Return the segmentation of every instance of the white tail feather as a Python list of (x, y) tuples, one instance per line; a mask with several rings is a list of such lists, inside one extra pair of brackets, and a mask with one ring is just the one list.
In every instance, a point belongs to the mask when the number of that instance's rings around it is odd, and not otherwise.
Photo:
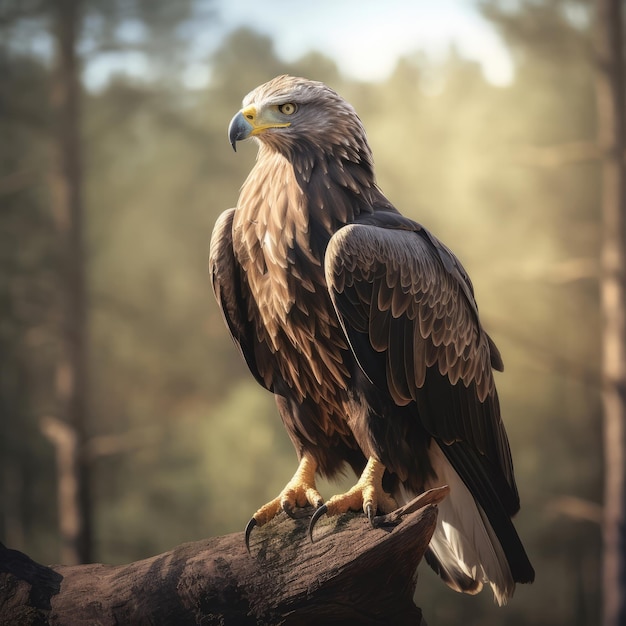
[[(437, 525), (430, 544), (430, 549), (441, 565), (456, 590), (461, 591), (462, 586), (453, 582), (467, 578), (477, 582), (468, 592), (477, 593), (482, 587), (482, 583), (489, 583), (499, 605), (506, 604), (507, 600), (513, 593), (515, 585), (506, 557), (500, 543), (483, 510), (473, 497), (438, 445), (433, 441), (429, 449), (429, 458), (438, 478), (430, 480), (425, 486), (426, 489), (448, 485), (451, 493), (438, 506), (439, 511)], [(400, 485), (396, 498), (401, 502), (408, 502), (418, 494), (409, 493), (404, 486)]]

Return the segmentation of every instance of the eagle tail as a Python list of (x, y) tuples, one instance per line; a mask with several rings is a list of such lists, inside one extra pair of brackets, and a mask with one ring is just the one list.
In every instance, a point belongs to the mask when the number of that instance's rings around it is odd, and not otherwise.
[[(424, 487), (428, 489), (448, 484), (451, 493), (438, 506), (438, 520), (425, 560), (447, 585), (457, 591), (472, 594), (480, 592), (485, 582), (491, 585), (496, 602), (500, 605), (506, 604), (508, 598), (512, 596), (515, 588), (515, 580), (505, 552), (482, 507), (477, 503), (467, 487), (447, 459), (437, 444), (433, 442), (429, 451), (430, 459), (438, 478)], [(395, 495), (399, 502), (409, 501), (416, 496), (400, 485)]]

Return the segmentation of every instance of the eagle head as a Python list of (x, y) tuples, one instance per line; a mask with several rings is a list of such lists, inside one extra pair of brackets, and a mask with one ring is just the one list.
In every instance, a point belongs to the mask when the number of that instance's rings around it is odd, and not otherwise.
[(325, 84), (303, 78), (281, 75), (251, 91), (243, 100), (243, 107), (232, 119), (228, 130), (229, 140), (235, 151), (237, 142), (252, 137), (271, 150), (280, 152), (288, 156), (297, 153), (315, 151), (329, 152), (354, 161), (371, 160), (371, 154), (362, 123), (352, 106)]

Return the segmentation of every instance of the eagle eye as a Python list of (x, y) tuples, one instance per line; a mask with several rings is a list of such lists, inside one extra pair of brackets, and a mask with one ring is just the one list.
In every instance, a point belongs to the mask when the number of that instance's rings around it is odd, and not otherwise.
[(286, 103), (278, 106), (278, 108), (281, 113), (285, 115), (293, 115), (297, 110), (297, 105), (294, 103)]

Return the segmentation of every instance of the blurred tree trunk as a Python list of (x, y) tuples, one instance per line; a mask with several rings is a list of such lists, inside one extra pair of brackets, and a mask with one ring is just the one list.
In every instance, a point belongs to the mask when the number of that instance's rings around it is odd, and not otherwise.
[(75, 487), (66, 485), (67, 473), (59, 472), (59, 522), (63, 545), (61, 557), (63, 562), (72, 564), (91, 561), (92, 510), (88, 461), (83, 452), (88, 433), (87, 308), (86, 281), (85, 277), (86, 257), (84, 241), (84, 213), (82, 193), (81, 105), (80, 71), (77, 50), (81, 13), (81, 0), (55, 0), (51, 5), (52, 29), (55, 42), (55, 64), (51, 95), (54, 119), (53, 155), (54, 159), (51, 181), (54, 216), (58, 229), (62, 260), (61, 281), (63, 309), (62, 322), (62, 352), (57, 371), (57, 387), (60, 407), (67, 424), (73, 430), (76, 444)]
[(596, 0), (597, 12), (597, 78), (596, 83), (599, 141), (602, 152), (602, 205), (603, 219), (601, 305), (603, 314), (602, 349), (602, 396), (604, 416), (605, 478), (603, 536), (603, 612), (604, 626), (626, 626), (626, 317), (626, 174), (623, 155), (626, 148), (625, 119), (623, 21), (622, 0)]

